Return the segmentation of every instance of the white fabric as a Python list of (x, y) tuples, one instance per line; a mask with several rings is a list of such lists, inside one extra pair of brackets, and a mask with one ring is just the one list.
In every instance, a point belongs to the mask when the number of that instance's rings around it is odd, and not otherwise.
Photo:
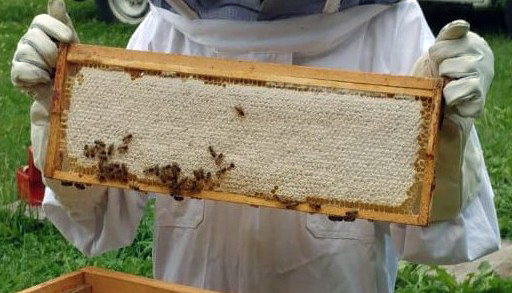
[[(478, 196), (454, 219), (434, 224), (427, 228), (422, 228), (357, 220), (352, 223), (329, 221), (326, 216), (192, 199), (177, 201), (165, 196), (157, 196), (154, 238), (154, 270), (155, 278), (225, 292), (393, 292), (399, 256), (406, 260), (430, 263), (455, 263), (474, 259), (499, 248), (499, 235), (491, 188), (484, 165), (480, 165), (484, 175)], [(406, 0), (394, 6), (370, 5), (351, 9), (324, 17), (304, 18), (249, 25), (244, 23), (225, 21), (186, 20), (163, 10), (152, 10), (134, 34), (128, 46), (132, 49), (242, 59), (399, 74), (408, 74), (417, 59), (433, 44), (434, 40), (417, 3), (411, 0)], [(92, 255), (129, 244), (141, 215), (144, 199), (131, 192), (109, 189), (107, 198), (96, 204), (94, 216), (84, 217), (77, 221), (62, 209), (52, 190), (48, 189), (43, 204), (48, 216), (63, 234), (86, 254)], [(472, 129), (471, 139), (477, 142), (476, 132)]]

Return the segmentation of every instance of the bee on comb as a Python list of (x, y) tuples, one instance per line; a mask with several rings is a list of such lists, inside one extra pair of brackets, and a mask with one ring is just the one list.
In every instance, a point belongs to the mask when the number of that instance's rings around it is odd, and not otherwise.
[(101, 148), (105, 148), (106, 146), (106, 145), (103, 141), (99, 140), (95, 140), (94, 143)]
[(241, 117), (245, 117), (245, 113), (242, 107), (238, 105), (239, 106), (235, 106), (234, 108), (237, 113), (238, 116)]
[(117, 150), (119, 154), (123, 154), (127, 153), (128, 149), (128, 145), (124, 144), (120, 144), (122, 145), (118, 146)]
[(123, 136), (122, 142), (123, 140), (123, 144), (128, 144), (132, 141), (133, 137), (133, 135), (131, 134), (126, 135), (124, 138)]
[(115, 146), (113, 145), (115, 144), (110, 144), (107, 151), (107, 155), (110, 157), (113, 155)]
[(223, 153), (220, 153), (215, 159), (215, 163), (218, 167), (219, 166), (222, 164), (224, 156)]
[(208, 148), (209, 152), (213, 159), (214, 157), (214, 160), (217, 156), (217, 154), (214, 150), (212, 146), (209, 146)]

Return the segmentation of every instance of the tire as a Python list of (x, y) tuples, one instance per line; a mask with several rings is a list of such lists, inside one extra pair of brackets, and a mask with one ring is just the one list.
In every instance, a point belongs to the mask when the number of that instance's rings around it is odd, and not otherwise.
[(508, 0), (505, 5), (504, 10), (504, 16), (506, 28), (508, 35), (512, 37), (512, 0)]
[(99, 15), (102, 20), (107, 22), (111, 22), (117, 20), (123, 23), (136, 25), (140, 23), (144, 18), (149, 9), (149, 5), (148, 0), (96, 0), (96, 5), (99, 11)]

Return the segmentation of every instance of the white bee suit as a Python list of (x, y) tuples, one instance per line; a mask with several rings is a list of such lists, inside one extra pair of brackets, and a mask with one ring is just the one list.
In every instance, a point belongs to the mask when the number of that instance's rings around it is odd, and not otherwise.
[[(484, 174), (479, 193), (454, 219), (433, 224), (427, 228), (369, 222), (361, 219), (352, 223), (328, 221), (327, 216), (201, 200), (187, 199), (179, 202), (167, 196), (157, 196), (156, 204), (153, 257), (155, 278), (223, 292), (308, 292), (392, 292), (399, 258), (427, 263), (453, 263), (474, 259), (499, 248), (499, 234), (491, 189), (485, 166), (482, 166)], [(188, 20), (165, 10), (153, 8), (131, 38), (128, 49), (239, 59), (397, 74), (409, 74), (416, 60), (434, 43), (434, 38), (423, 16), (419, 6), (415, 1), (404, 1), (392, 6), (369, 5), (352, 8), (342, 12), (323, 16), (316, 15), (271, 22), (254, 22), (248, 23), (224, 20)], [(86, 254), (93, 255), (130, 244), (141, 217), (145, 199), (134, 192), (109, 189), (108, 196), (95, 205), (93, 213), (66, 212), (55, 198), (52, 190), (48, 189), (43, 204), (48, 216), (68, 240)], [(479, 143), (474, 128), (470, 137)], [(94, 192), (105, 193), (105, 189), (99, 188)]]

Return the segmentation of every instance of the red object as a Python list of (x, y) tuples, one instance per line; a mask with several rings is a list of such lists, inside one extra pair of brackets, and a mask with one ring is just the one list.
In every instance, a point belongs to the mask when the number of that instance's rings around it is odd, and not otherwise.
[(43, 200), (44, 192), (45, 187), (42, 181), (41, 173), (35, 166), (33, 160), (33, 156), (32, 147), (28, 147), (28, 165), (18, 169), (16, 172), (17, 185), (18, 193), (18, 197), (26, 201), (29, 205), (34, 206), (40, 206)]

